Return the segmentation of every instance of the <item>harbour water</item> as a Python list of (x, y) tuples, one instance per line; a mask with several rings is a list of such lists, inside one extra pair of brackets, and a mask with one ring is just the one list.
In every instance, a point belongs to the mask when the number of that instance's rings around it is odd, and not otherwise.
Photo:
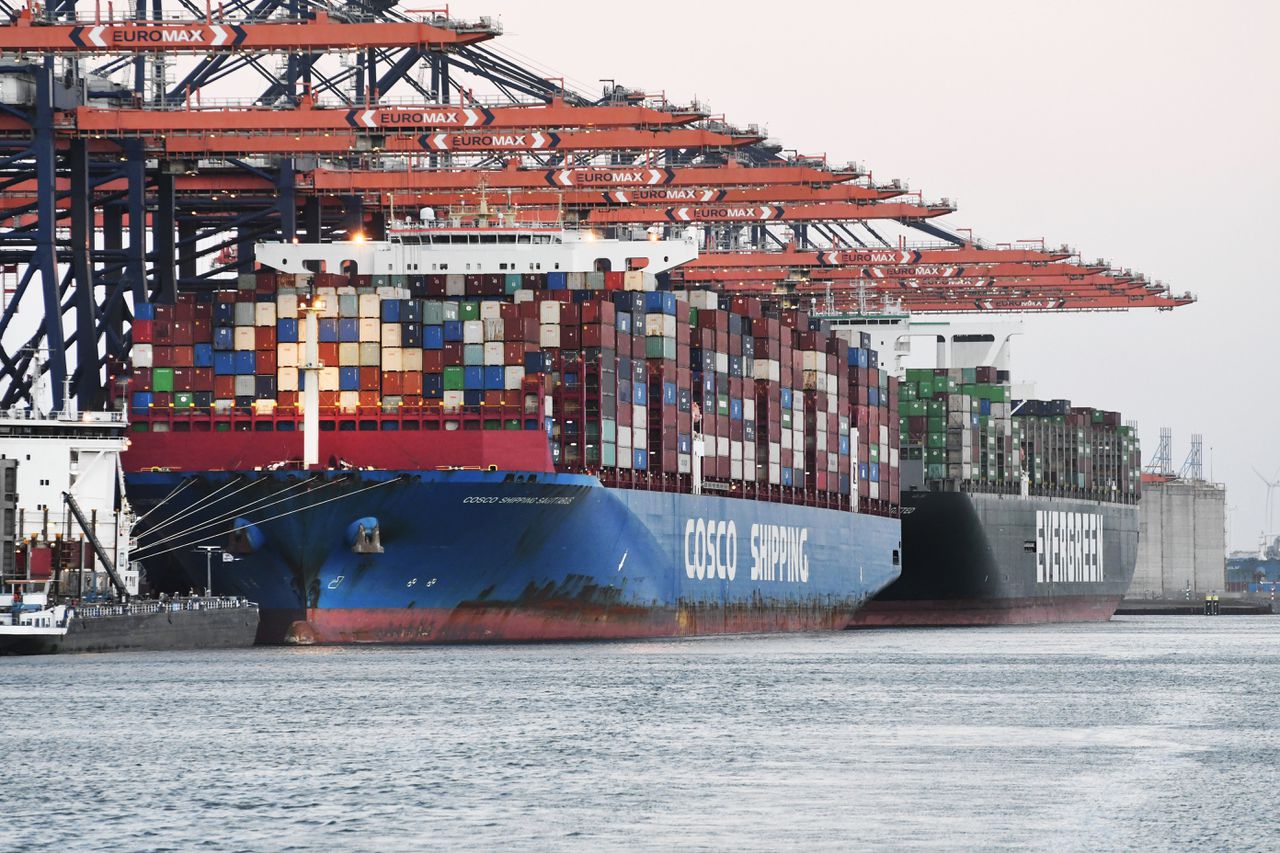
[(1280, 762), (1280, 617), (1126, 617), (1096, 625), (860, 631), (840, 634), (625, 643), (484, 647), (258, 649), (202, 653), (112, 654), (4, 660), (0, 702), (5, 722), (4, 835), (0, 848), (74, 850), (758, 849), (1048, 848), (1053, 849), (1263, 849), (1275, 845), (1274, 787)]

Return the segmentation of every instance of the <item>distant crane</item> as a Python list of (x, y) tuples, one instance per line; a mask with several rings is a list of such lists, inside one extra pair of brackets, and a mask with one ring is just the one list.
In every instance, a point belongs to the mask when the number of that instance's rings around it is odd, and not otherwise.
[(1192, 434), (1189, 453), (1178, 475), (1179, 479), (1186, 479), (1194, 481), (1203, 481), (1203, 436), (1199, 434)]
[(1255, 467), (1253, 470), (1266, 486), (1266, 499), (1264, 505), (1264, 521), (1266, 528), (1264, 531), (1264, 536), (1274, 530), (1273, 517), (1273, 493), (1275, 489), (1280, 488), (1280, 469), (1278, 469), (1270, 481)]
[(1172, 429), (1163, 426), (1160, 430), (1160, 442), (1145, 470), (1150, 473), (1166, 476), (1172, 476)]

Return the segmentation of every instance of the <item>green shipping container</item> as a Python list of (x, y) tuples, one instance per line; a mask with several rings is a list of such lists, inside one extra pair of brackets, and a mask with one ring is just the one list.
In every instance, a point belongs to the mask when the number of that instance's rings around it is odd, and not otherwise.
[(464, 371), (463, 367), (457, 366), (449, 366), (444, 368), (443, 375), (444, 390), (464, 390)]
[(479, 301), (466, 301), (459, 304), (459, 319), (463, 321), (474, 320), (480, 319), (480, 305)]
[(174, 396), (174, 404), (175, 408), (190, 408), (194, 407), (194, 396), (192, 392), (177, 392)]
[(946, 448), (946, 432), (941, 433), (931, 432), (927, 434), (926, 443), (929, 448)]
[(152, 371), (152, 390), (156, 392), (173, 392), (173, 386), (174, 374), (172, 368), (154, 368)]

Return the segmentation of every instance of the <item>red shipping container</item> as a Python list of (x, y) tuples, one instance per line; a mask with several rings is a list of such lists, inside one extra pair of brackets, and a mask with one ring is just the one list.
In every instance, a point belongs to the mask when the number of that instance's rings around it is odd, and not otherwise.
[(230, 375), (217, 375), (213, 377), (213, 392), (215, 399), (229, 399), (235, 397), (235, 377)]
[(132, 372), (132, 376), (130, 380), (130, 390), (149, 390), (151, 386), (152, 374), (150, 368), (134, 368)]
[(171, 331), (171, 339), (174, 344), (190, 346), (193, 342), (194, 338), (191, 321), (176, 321), (172, 324)]
[(604, 273), (604, 281), (606, 290), (615, 291), (624, 289), (624, 277), (623, 272), (611, 271)]
[(153, 338), (153, 342), (159, 344), (168, 345), (172, 344), (172, 322), (169, 320), (161, 320), (157, 319), (152, 321)]
[(214, 374), (213, 368), (192, 368), (194, 391), (212, 391)]
[(339, 366), (339, 343), (331, 342), (317, 344), (319, 361), (322, 366), (336, 367)]
[(444, 366), (464, 366), (464, 355), (463, 344), (459, 342), (449, 342), (444, 344), (443, 351), (442, 349)]
[(208, 317), (203, 317), (192, 320), (192, 343), (210, 343), (212, 340), (212, 320)]
[(421, 397), (423, 387), (422, 374), (416, 371), (410, 371), (401, 374), (397, 374), (401, 379), (401, 394), (407, 396)]
[(318, 391), (319, 403), (321, 410), (332, 409), (337, 407), (339, 400), (339, 391)]
[(295, 408), (298, 406), (298, 392), (292, 391), (278, 391), (276, 397), (278, 407)]
[(443, 350), (423, 350), (423, 372), (431, 374), (439, 374), (443, 372), (444, 365)]
[(377, 408), (380, 404), (380, 395), (378, 390), (360, 390), (358, 401), (360, 407), (366, 409)]
[(165, 345), (153, 345), (153, 367), (174, 367), (172, 347)]
[(393, 371), (387, 371), (382, 374), (382, 390), (383, 394), (388, 396), (393, 395), (398, 396), (403, 393), (402, 373)]
[(134, 320), (132, 324), (133, 340), (134, 343), (152, 343), (154, 332), (154, 321), (150, 320)]
[(255, 349), (259, 351), (268, 350), (274, 350), (276, 343), (276, 328), (269, 326), (257, 326), (255, 329)]
[(277, 354), (274, 348), (267, 350), (261, 350), (256, 353), (255, 361), (256, 365), (256, 375), (274, 375), (277, 370)]
[(524, 344), (520, 342), (509, 342), (504, 343), (503, 349), (504, 355), (504, 365), (524, 365)]
[(178, 367), (173, 369), (173, 387), (174, 391), (181, 391), (188, 392), (194, 390), (194, 379), (193, 375), (194, 369), (187, 367)]
[(158, 321), (171, 322), (174, 317), (174, 310), (173, 306), (165, 304), (153, 304), (154, 319)]
[(171, 349), (171, 357), (173, 366), (190, 366), (194, 364), (194, 346), (186, 345), (188, 346), (176, 346)]
[(375, 367), (361, 367), (359, 370), (360, 388), (361, 392), (368, 391), (377, 391), (381, 385), (379, 368)]

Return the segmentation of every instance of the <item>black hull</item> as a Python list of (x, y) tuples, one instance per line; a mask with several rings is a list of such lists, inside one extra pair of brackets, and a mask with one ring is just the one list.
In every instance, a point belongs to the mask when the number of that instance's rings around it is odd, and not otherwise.
[(253, 645), (260, 615), (256, 606), (205, 610), (184, 610), (80, 619), (74, 619), (67, 633), (61, 636), (27, 637), (0, 636), (0, 654), (18, 655), (132, 651), (169, 651), (244, 648)]
[[(1062, 498), (957, 492), (904, 492), (902, 574), (859, 613), (852, 626), (909, 625), (932, 626), (1104, 621), (1111, 617), (1130, 584), (1136, 564), (1139, 520), (1137, 505)], [(1094, 524), (1097, 532), (1066, 530), (1056, 552), (1046, 541), (1047, 532), (1070, 523)]]

